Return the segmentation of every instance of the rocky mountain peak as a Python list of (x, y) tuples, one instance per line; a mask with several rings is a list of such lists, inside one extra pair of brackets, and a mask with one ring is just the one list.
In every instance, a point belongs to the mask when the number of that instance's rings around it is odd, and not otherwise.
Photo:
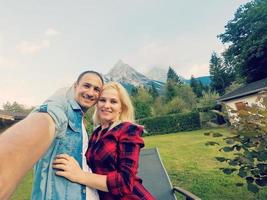
[(119, 82), (126, 83), (130, 83), (134, 85), (135, 86), (137, 86), (145, 84), (145, 83), (150, 81), (150, 79), (145, 76), (137, 71), (132, 67), (121, 60), (119, 60), (113, 67), (106, 76), (109, 80), (117, 81)]

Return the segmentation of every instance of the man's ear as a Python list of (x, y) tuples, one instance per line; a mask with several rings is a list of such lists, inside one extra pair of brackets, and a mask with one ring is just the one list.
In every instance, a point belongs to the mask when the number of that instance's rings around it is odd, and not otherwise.
[(77, 81), (74, 83), (74, 89), (76, 89), (78, 84)]

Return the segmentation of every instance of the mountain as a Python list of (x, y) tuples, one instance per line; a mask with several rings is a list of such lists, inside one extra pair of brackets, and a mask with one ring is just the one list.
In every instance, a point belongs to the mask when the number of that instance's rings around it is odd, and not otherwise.
[(122, 62), (123, 61), (119, 60), (110, 71), (106, 74), (106, 78), (110, 80), (116, 81), (122, 83), (130, 83), (135, 86), (143, 85), (148, 83), (149, 81), (150, 83), (150, 79), (138, 72), (133, 68), (127, 64)]
[(168, 69), (164, 68), (166, 69), (159, 67), (154, 67), (150, 69), (145, 75), (149, 78), (153, 80), (157, 80), (165, 83), (167, 79), (167, 73)]
[(210, 85), (211, 81), (210, 76), (204, 76), (196, 78), (196, 79), (200, 81), (201, 81), (203, 85)]
[[(160, 92), (164, 85), (165, 85), (167, 77), (167, 69), (156, 67), (153, 68), (145, 75), (139, 72), (129, 65), (125, 63), (121, 60), (119, 60), (107, 74), (103, 76), (105, 82), (112, 81), (116, 81), (122, 84), (129, 92), (131, 91), (133, 87), (142, 86), (150, 88), (154, 85), (156, 89)], [(210, 76), (204, 76), (200, 77), (194, 78), (200, 81), (205, 85), (209, 85), (210, 83)], [(190, 79), (188, 80), (180, 76), (181, 80), (185, 83), (190, 84)]]
[(105, 80), (114, 81), (120, 82), (126, 88), (127, 88), (129, 92), (133, 86), (135, 87), (139, 86), (152, 87), (152, 83), (159, 91), (163, 86), (165, 84), (159, 81), (153, 80), (147, 77), (141, 73), (137, 71), (132, 67), (120, 60), (119, 60), (108, 73), (109, 74), (104, 75), (104, 78)]
[[(203, 77), (198, 77), (194, 79), (201, 81), (200, 82), (204, 85), (210, 85), (211, 81), (210, 76), (201, 76)], [(190, 79), (186, 80), (186, 78), (184, 82), (190, 84)]]
[[(158, 67), (154, 67), (150, 69), (146, 74), (147, 77), (153, 80), (157, 80), (162, 82), (166, 84), (167, 78), (168, 69), (166, 68)], [(202, 76), (204, 77), (199, 77), (195, 79), (202, 81), (200, 82), (205, 85), (209, 85), (210, 83), (210, 77), (208, 76)], [(181, 81), (185, 83), (190, 84), (190, 79), (186, 79), (177, 73), (178, 76), (180, 77)]]

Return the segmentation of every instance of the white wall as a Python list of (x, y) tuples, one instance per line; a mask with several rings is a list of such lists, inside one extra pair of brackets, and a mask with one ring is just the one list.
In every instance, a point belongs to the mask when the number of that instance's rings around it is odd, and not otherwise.
[(224, 103), (231, 108), (226, 111), (228, 111), (229, 119), (230, 117), (230, 122), (232, 122), (231, 117), (234, 117), (235, 115), (234, 113), (230, 113), (230, 110), (233, 109), (233, 110), (237, 110), (235, 103), (239, 102), (243, 102), (249, 104), (247, 105), (257, 104), (255, 103), (259, 104), (256, 101), (256, 99), (260, 96), (267, 96), (267, 92), (258, 92), (260, 93), (256, 93), (251, 95), (245, 96), (231, 100), (222, 102)]

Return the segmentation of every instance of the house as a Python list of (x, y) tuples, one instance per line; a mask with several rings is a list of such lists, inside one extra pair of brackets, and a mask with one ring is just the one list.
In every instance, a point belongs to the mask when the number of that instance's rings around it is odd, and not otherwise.
[(28, 115), (25, 113), (14, 113), (2, 110), (0, 110), (0, 129), (3, 128), (7, 127), (25, 118)]
[[(258, 96), (267, 96), (267, 78), (260, 80), (250, 83), (235, 90), (229, 93), (224, 95), (218, 99), (218, 104), (224, 103), (232, 109), (235, 110), (240, 110), (244, 108), (248, 105), (255, 103)], [(230, 117), (231, 115), (228, 109), (228, 113)]]

